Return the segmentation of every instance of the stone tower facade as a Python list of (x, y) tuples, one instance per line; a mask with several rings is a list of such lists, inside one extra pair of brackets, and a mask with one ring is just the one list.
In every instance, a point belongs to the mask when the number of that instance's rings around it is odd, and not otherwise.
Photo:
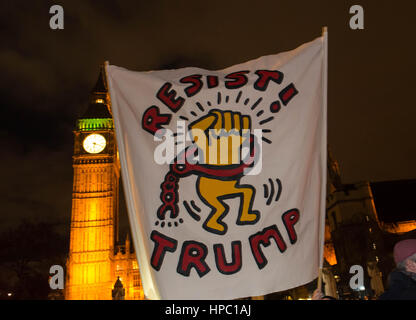
[[(326, 223), (328, 238), (324, 246), (330, 243), (333, 253), (333, 259), (326, 258), (327, 261), (333, 260), (333, 267), (328, 269), (335, 274), (337, 285), (337, 295), (343, 298), (353, 297), (349, 281), (353, 275), (350, 271), (352, 266), (359, 266), (363, 269), (364, 282), (362, 287), (356, 292), (355, 296), (367, 296), (371, 297), (378, 296), (384, 289), (382, 283), (382, 275), (379, 270), (379, 265), (384, 255), (382, 232), (375, 207), (370, 185), (366, 182), (351, 184), (343, 184), (341, 181), (339, 167), (329, 150), (328, 161), (328, 181), (326, 215)], [(326, 253), (330, 251), (325, 247)]]
[(90, 300), (111, 300), (114, 284), (119, 276), (126, 288), (126, 299), (138, 299), (143, 298), (139, 272), (135, 256), (131, 251), (129, 241), (124, 245), (119, 245), (118, 224), (119, 192), (120, 170), (114, 127), (112, 118), (104, 68), (102, 68), (96, 85), (92, 91), (89, 106), (84, 115), (77, 120), (74, 132), (73, 177), (72, 204), (69, 253), (67, 263), (67, 278), (65, 292), (65, 299)]

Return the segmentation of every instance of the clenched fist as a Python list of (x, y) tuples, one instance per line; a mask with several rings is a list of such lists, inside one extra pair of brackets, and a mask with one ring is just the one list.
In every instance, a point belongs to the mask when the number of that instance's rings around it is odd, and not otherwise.
[(241, 155), (242, 145), (249, 142), (251, 125), (250, 117), (237, 112), (227, 111), (222, 111), (214, 109), (210, 111), (207, 115), (190, 124), (190, 132), (193, 140), (197, 145), (202, 155), (200, 153), (200, 161), (204, 161), (205, 164), (214, 165), (224, 165), (239, 164), (241, 161)]

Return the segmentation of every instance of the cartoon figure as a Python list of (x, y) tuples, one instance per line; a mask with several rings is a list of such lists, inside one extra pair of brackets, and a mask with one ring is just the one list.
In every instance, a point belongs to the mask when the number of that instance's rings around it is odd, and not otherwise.
[[(237, 112), (213, 110), (202, 119), (195, 122), (190, 125), (191, 133), (194, 140), (202, 154), (202, 156), (208, 166), (218, 166), (220, 171), (229, 169), (240, 165), (241, 159), (241, 149), (244, 144), (249, 142), (251, 125), (249, 116), (244, 116)], [(254, 200), (255, 190), (251, 185), (240, 185), (239, 181), (243, 174), (239, 174), (241, 175), (228, 177), (219, 175), (215, 177), (200, 176), (197, 181), (197, 191), (200, 198), (207, 206), (211, 208), (211, 212), (203, 225), (204, 229), (219, 234), (225, 234), (227, 230), (227, 225), (220, 220), (229, 212), (229, 207), (223, 200), (236, 197), (240, 197), (240, 203), (239, 212), (236, 223), (240, 225), (257, 223), (260, 215), (258, 211), (252, 210), (252, 205)], [(201, 133), (201, 132), (205, 133), (205, 140)]]
[[(254, 154), (254, 136), (250, 135), (251, 124), (250, 117), (237, 112), (217, 110), (213, 109), (205, 116), (190, 124), (189, 127), (192, 138), (198, 149), (189, 149), (171, 165), (171, 169), (161, 186), (162, 191), (161, 198), (163, 204), (158, 211), (158, 217), (163, 220), (167, 211), (171, 211), (170, 218), (175, 218), (178, 214), (178, 182), (179, 178), (194, 174), (198, 175), (196, 186), (197, 193), (202, 202), (209, 207), (211, 211), (203, 224), (203, 228), (210, 232), (222, 235), (227, 232), (227, 225), (221, 220), (229, 213), (229, 207), (223, 200), (239, 197), (240, 201), (236, 225), (256, 224), (260, 217), (260, 213), (252, 208), (255, 195), (255, 188), (250, 185), (241, 185), (240, 180), (244, 173), (244, 169), (252, 165)], [(249, 161), (242, 162), (242, 147), (250, 145)], [(198, 153), (199, 163), (188, 163), (188, 155)]]

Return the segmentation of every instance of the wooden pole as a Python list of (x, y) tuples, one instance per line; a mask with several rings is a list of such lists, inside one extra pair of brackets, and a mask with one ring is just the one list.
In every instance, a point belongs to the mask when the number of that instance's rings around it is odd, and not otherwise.
[[(320, 253), (318, 269), (319, 270), (318, 277), (317, 289), (320, 293), (322, 290), (322, 275), (324, 247), (325, 227), (325, 215), (321, 217), (320, 226), (320, 236), (319, 234), (320, 240)], [(324, 68), (323, 73), (324, 82), (323, 80), (324, 94), (324, 100), (323, 100), (325, 112), (327, 108), (327, 65), (328, 33), (328, 29), (325, 25), (322, 29), (322, 34), (324, 43)], [(325, 196), (326, 192), (322, 188), (322, 201), (325, 201)], [(326, 168), (324, 174), (326, 179)], [(326, 153), (326, 150), (321, 151)], [(327, 147), (325, 144), (325, 150)], [(326, 119), (326, 113), (325, 116)]]

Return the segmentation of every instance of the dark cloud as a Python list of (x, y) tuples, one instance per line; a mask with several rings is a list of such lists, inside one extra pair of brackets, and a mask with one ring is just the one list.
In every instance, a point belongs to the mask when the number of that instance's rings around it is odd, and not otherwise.
[[(60, 151), (52, 151), (47, 148), (38, 147), (37, 150), (25, 152), (6, 152), (2, 153), (2, 166), (6, 170), (1, 170), (0, 177), (0, 200), (1, 204), (0, 213), (0, 225), (2, 229), (12, 226), (23, 220), (38, 221), (44, 221), (54, 223), (60, 223), (65, 228), (69, 226), (71, 205), (72, 179), (72, 162), (71, 153), (66, 150)], [(12, 140), (8, 142), (2, 140), (2, 144), (6, 149), (13, 148), (14, 144)]]

